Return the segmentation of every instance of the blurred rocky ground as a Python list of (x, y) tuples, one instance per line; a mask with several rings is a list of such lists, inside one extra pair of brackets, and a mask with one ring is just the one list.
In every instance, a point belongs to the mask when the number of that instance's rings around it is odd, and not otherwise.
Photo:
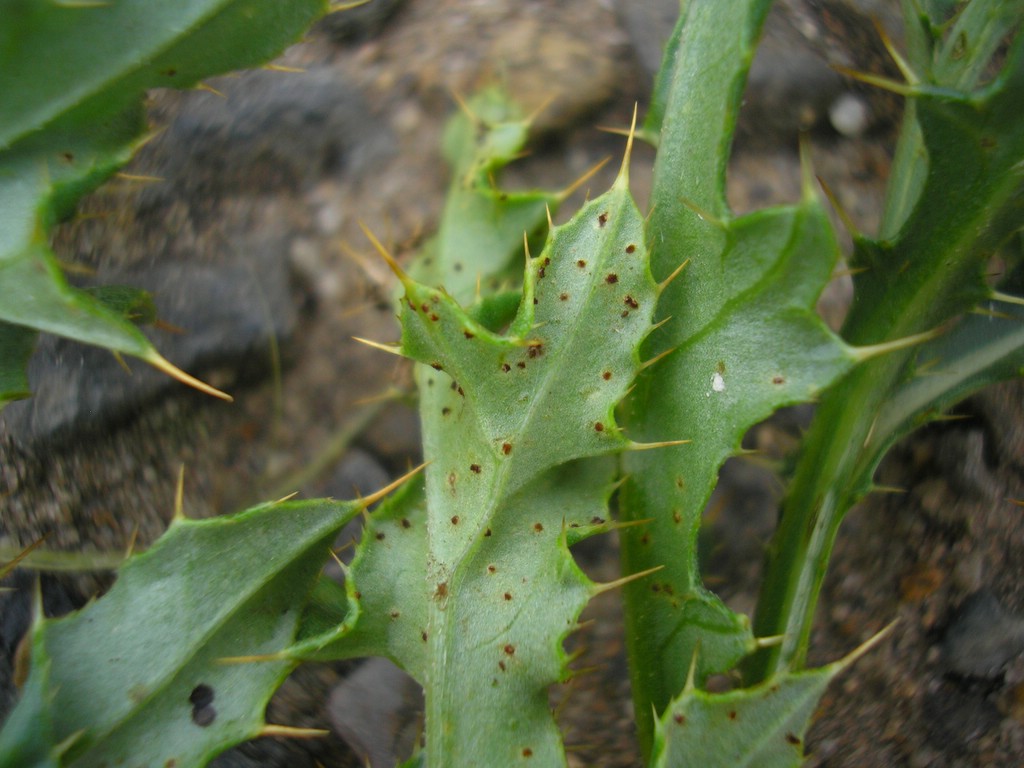
[[(212, 79), (209, 90), (153, 93), (150, 108), (156, 134), (127, 170), (160, 182), (114, 180), (89, 198), (55, 237), (58, 252), (81, 284), (132, 284), (152, 290), (165, 330), (154, 330), (156, 346), (172, 361), (235, 395), (232, 406), (201, 397), (134, 362), (129, 375), (108, 353), (46, 338), (30, 364), (34, 397), (0, 413), (0, 540), (9, 552), (47, 535), (46, 548), (103, 557), (154, 541), (170, 519), (177, 468), (185, 466), (185, 511), (191, 516), (217, 515), (290, 492), (347, 497), (371, 491), (418, 459), (418, 434), (408, 367), (351, 339), (395, 339), (388, 272), (373, 257), (358, 224), (368, 225), (402, 260), (435, 228), (447, 183), (439, 135), (459, 96), (498, 81), (530, 111), (540, 108), (531, 154), (509, 170), (508, 185), (564, 187), (602, 159), (621, 155), (623, 140), (594, 126), (626, 127), (636, 101), (642, 110), (677, 6), (674, 0), (375, 0), (367, 6), (328, 18), (277, 62), (302, 72), (259, 71)], [(935, 426), (897, 450), (884, 467), (885, 482), (907, 492), (867, 502), (843, 528), (815, 639), (817, 661), (834, 660), (898, 616), (895, 632), (831, 689), (809, 741), (812, 766), (1016, 766), (1024, 752), (1024, 592), (1020, 589), (1024, 532), (1019, 519), (1024, 449), (1020, 387), (1003, 387), (961, 407), (962, 420)], [(899, 41), (899, 21), (885, 0), (779, 0), (754, 63), (731, 170), (730, 199), (738, 212), (799, 196), (798, 134), (806, 131), (816, 171), (857, 226), (870, 232), (877, 223), (900, 102), (841, 77), (829, 64), (893, 74), (873, 19)], [(219, 767), (389, 764), (416, 738), (418, 690), (387, 664), (303, 667), (272, 702), (271, 721), (328, 728), (332, 736), (305, 742), (260, 740), (218, 759)], [(595, 672), (556, 692), (574, 766), (638, 766), (617, 596), (609, 593), (587, 609), (599, 621), (575, 638)], [(709, 583), (738, 608), (751, 611), (765, 541), (771, 530), (781, 486), (761, 463), (731, 461), (710, 507), (706, 536)], [(30, 574), (12, 576), (15, 592), (0, 595), (0, 716), (12, 703), (10, 659), (28, 621)], [(47, 612), (63, 613), (111, 583), (109, 570), (42, 576)], [(795, 447), (809, 410), (783, 413), (747, 436), (764, 458), (784, 459)], [(580, 560), (592, 574), (611, 579), (617, 567), (614, 540), (583, 547)], [(831, 324), (841, 323), (849, 288), (838, 278), (821, 302)], [(638, 148), (631, 177), (638, 197), (645, 200), (652, 154)], [(587, 193), (603, 191), (615, 172), (605, 168), (562, 209), (564, 218)]]

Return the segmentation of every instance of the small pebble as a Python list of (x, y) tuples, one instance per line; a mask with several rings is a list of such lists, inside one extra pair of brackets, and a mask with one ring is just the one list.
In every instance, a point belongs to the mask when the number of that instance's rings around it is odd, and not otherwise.
[(839, 96), (829, 107), (829, 120), (834, 129), (840, 134), (849, 138), (859, 137), (866, 131), (870, 124), (870, 109), (866, 101), (854, 93), (846, 92)]

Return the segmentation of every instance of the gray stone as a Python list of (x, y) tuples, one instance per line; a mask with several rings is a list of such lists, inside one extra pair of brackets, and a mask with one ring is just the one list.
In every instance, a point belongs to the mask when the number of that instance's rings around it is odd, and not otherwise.
[(413, 747), (422, 705), (422, 696), (419, 685), (403, 671), (386, 659), (374, 658), (369, 660), (334, 689), (329, 700), (329, 714), (334, 729), (371, 768), (389, 768), (410, 754)]
[(345, 81), (341, 73), (330, 66), (312, 66), (298, 73), (256, 70), (210, 81), (219, 93), (200, 91), (165, 94), (152, 113), (158, 123), (174, 115), (165, 132), (147, 147), (136, 164), (168, 182), (147, 188), (141, 196), (145, 204), (160, 203), (169, 196), (179, 199), (185, 192), (207, 198), (232, 193), (255, 195), (299, 187), (327, 176), (372, 166), (393, 141), (368, 114), (369, 108), (357, 89)]
[(992, 679), (998, 677), (1012, 659), (1024, 650), (1024, 619), (1008, 612), (991, 592), (985, 590), (974, 593), (966, 600), (947, 632), (943, 642), (943, 658), (949, 670), (965, 677)]

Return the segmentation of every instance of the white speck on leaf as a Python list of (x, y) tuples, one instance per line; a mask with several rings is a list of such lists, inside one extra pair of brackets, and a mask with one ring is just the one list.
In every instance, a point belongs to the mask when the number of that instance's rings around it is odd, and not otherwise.
[(723, 376), (719, 372), (715, 372), (712, 377), (711, 385), (714, 392), (725, 392), (725, 384)]

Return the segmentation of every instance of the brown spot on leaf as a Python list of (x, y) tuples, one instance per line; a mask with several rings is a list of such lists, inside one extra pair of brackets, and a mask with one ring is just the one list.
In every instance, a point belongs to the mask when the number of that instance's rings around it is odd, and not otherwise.
[(604, 227), (608, 220), (608, 212), (602, 212), (598, 217), (598, 223), (600, 227)]
[(509, 455), (512, 449), (512, 445), (508, 442), (504, 442), (501, 447), (502, 453), (505, 455)]
[(595, 431), (599, 432), (603, 432), (605, 428), (602, 422), (595, 422), (594, 427)]
[(477, 474), (481, 473), (481, 469), (480, 465), (476, 464), (471, 464), (470, 467), (471, 472)]
[(579, 259), (576, 264), (580, 268), (584, 268), (586, 265), (586, 261), (582, 259)]
[(504, 599), (507, 601), (511, 601), (512, 597), (511, 593), (505, 591), (504, 595)]
[(614, 284), (618, 282), (618, 278), (617, 274), (613, 273), (609, 273), (604, 280), (608, 284)]
[(511, 656), (515, 654), (515, 646), (511, 644), (506, 644), (503, 649), (505, 654)]
[(534, 524), (533, 529), (537, 532), (542, 532), (544, 529), (542, 523), (538, 522)]
[(437, 584), (434, 595), (435, 599), (443, 599), (447, 597), (448, 593), (448, 587), (447, 582), (441, 582)]
[(791, 732), (787, 732), (785, 738), (788, 743), (795, 746), (801, 744), (801, 739)]
[(632, 243), (627, 245), (625, 249), (626, 253), (631, 254), (635, 252), (636, 248), (635, 244), (632, 244)]
[(629, 307), (633, 309), (639, 309), (639, 304), (631, 295), (627, 295), (624, 299), (624, 304)]
[(381, 541), (385, 540), (385, 534), (382, 532), (378, 532), (376, 535), (376, 540)]
[(610, 380), (612, 377), (612, 372), (610, 371), (604, 371), (602, 374), (602, 378), (606, 381)]
[(459, 523), (460, 519), (458, 515), (453, 515), (450, 520), (452, 525), (456, 525)]

